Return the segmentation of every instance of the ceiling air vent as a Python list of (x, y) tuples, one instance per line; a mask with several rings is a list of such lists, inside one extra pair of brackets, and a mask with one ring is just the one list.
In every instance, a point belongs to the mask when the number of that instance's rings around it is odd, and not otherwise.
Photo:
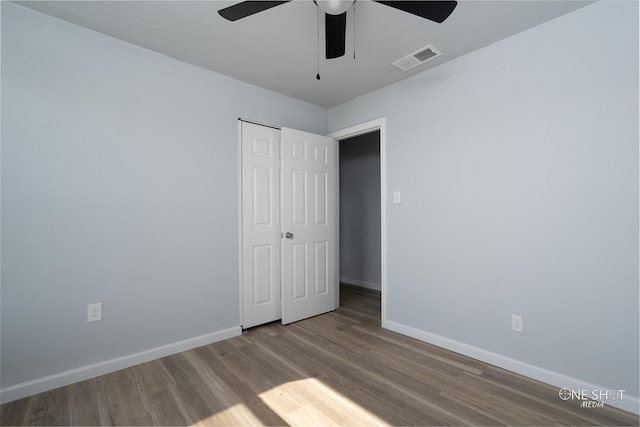
[(442, 53), (432, 46), (428, 45), (408, 55), (393, 62), (393, 65), (404, 71), (406, 71), (419, 65), (440, 55)]

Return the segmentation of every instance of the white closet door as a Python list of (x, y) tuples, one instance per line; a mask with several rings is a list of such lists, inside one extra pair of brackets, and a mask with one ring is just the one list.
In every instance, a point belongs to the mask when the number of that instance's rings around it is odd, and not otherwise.
[(286, 237), (282, 241), (282, 323), (289, 323), (337, 309), (338, 271), (338, 191), (337, 142), (330, 138), (291, 129), (283, 128), (281, 133), (282, 145), (282, 230)]
[(243, 122), (241, 129), (241, 140), (242, 164), (241, 168), (242, 236), (241, 322), (243, 329), (280, 319), (281, 315), (281, 287), (280, 202), (280, 130)]

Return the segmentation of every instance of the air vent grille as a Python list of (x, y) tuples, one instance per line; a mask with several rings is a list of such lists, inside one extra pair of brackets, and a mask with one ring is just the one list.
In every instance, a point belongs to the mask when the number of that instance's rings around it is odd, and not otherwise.
[(392, 64), (405, 72), (425, 62), (435, 58), (442, 54), (437, 49), (430, 45), (424, 47), (419, 49), (404, 57), (399, 59)]

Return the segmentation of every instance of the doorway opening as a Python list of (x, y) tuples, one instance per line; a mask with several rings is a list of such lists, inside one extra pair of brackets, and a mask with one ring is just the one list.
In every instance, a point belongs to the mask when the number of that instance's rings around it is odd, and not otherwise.
[(380, 325), (381, 277), (381, 208), (380, 129), (340, 140), (339, 145), (339, 213), (340, 235), (339, 242), (340, 264), (340, 296), (341, 305), (360, 311), (363, 318), (369, 318), (375, 324)]
[[(377, 184), (379, 191), (379, 202), (377, 211), (379, 218), (379, 227), (377, 232), (371, 228), (370, 233), (379, 237), (379, 251), (378, 256), (379, 260), (379, 319), (376, 323), (386, 329), (387, 325), (387, 265), (387, 258), (386, 203), (387, 194), (386, 161), (386, 118), (382, 117), (333, 132), (328, 136), (338, 141), (339, 150), (343, 144), (357, 144), (358, 142), (348, 140), (369, 134), (377, 135), (378, 155), (378, 174), (369, 176), (372, 185)], [(354, 295), (344, 295), (344, 297), (357, 298), (366, 297), (368, 292), (378, 292), (378, 290), (371, 289), (366, 285), (373, 285), (373, 281), (366, 280), (359, 280), (360, 287), (354, 288), (348, 284), (340, 288), (359, 291)], [(346, 275), (348, 270), (344, 270), (339, 272), (342, 278), (349, 279)], [(341, 232), (345, 232), (345, 226), (341, 226)], [(340, 211), (344, 208), (341, 203)], [(368, 265), (373, 265), (371, 260)], [(340, 177), (341, 182), (344, 177)], [(375, 210), (372, 206), (370, 209)]]

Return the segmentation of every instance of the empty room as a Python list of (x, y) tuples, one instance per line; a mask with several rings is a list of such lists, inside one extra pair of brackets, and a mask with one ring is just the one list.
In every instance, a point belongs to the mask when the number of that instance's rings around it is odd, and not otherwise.
[(639, 161), (639, 6), (636, 0), (566, 1), (121, 1), (1, 1), (0, 425), (636, 425), (640, 424)]

